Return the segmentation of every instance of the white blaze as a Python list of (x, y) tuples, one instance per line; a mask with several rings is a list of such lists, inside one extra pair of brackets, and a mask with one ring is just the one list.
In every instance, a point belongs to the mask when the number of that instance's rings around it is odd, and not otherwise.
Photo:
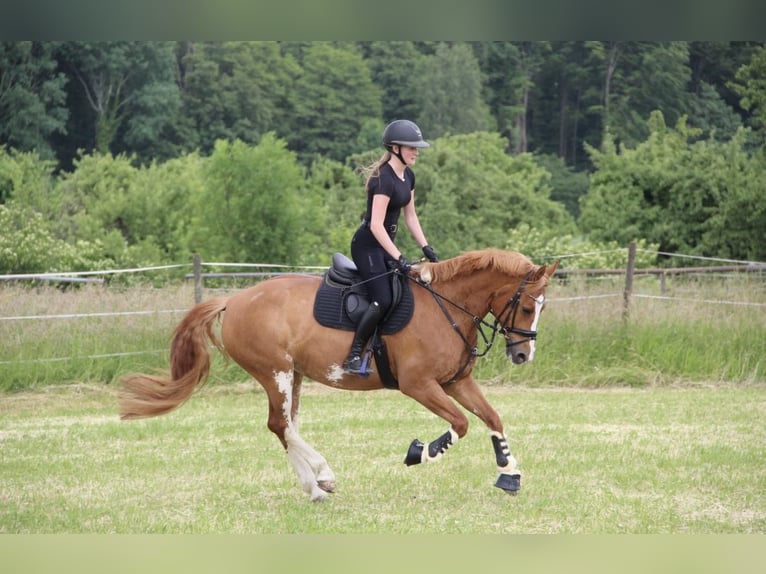
[[(537, 327), (540, 316), (544, 302), (544, 297), (545, 296), (541, 295), (535, 299), (535, 314), (533, 322), (531, 326), (530, 330), (534, 332), (537, 330)], [(529, 343), (529, 355), (528, 362), (531, 362), (533, 360), (535, 353), (535, 348), (536, 340), (532, 339)]]

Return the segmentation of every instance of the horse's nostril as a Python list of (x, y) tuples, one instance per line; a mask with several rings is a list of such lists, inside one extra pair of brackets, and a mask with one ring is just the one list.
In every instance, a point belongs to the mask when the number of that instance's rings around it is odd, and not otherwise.
[(524, 353), (518, 353), (515, 355), (516, 363), (520, 364), (524, 362), (527, 360), (527, 355)]

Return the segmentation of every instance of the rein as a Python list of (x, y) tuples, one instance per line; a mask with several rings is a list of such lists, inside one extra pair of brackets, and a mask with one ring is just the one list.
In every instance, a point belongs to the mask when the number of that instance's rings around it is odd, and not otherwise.
[[(431, 294), (453, 329), (460, 337), (469, 353), (466, 361), (454, 376), (441, 386), (449, 386), (459, 380), (476, 358), (485, 356), (493, 346), (496, 337), (500, 332), (506, 340), (506, 348), (510, 348), (517, 344), (536, 339), (538, 332), (514, 327), (516, 315), (521, 297), (533, 271), (529, 271), (521, 281), (515, 294), (496, 315), (490, 306), (489, 311), (494, 316), (494, 322), (490, 323), (484, 319), (473, 314), (467, 309), (435, 291), (430, 285), (419, 280), (408, 276), (409, 279), (425, 289)], [(477, 346), (471, 344), (466, 336), (462, 332), (445, 305), (445, 302), (449, 304), (465, 314), (470, 315), (477, 331), (484, 341), (485, 349), (480, 352)], [(517, 334), (526, 338), (514, 342), (509, 339), (510, 334)], [(506, 326), (502, 320), (502, 316), (511, 318), (511, 327)], [(491, 330), (491, 335), (487, 335), (484, 330), (485, 326)]]

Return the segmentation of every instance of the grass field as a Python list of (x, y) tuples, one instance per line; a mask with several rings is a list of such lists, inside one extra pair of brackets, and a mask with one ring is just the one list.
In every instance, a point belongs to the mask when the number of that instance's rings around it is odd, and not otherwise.
[(511, 447), (524, 474), (521, 494), (512, 498), (493, 486), (496, 472), (488, 433), (474, 417), (470, 433), (435, 464), (407, 467), (402, 462), (411, 439), (432, 440), (445, 431), (445, 423), (396, 391), (357, 393), (334, 391), (309, 382), (304, 393), (301, 434), (325, 455), (338, 478), (338, 490), (322, 505), (307, 501), (277, 440), (265, 427), (266, 397), (261, 390), (244, 384), (206, 386), (177, 412), (151, 420), (119, 422), (112, 387), (88, 385), (61, 386), (0, 396), (0, 533), (384, 533), (388, 534), (439, 533), (766, 533), (766, 389), (762, 386), (693, 386), (640, 389), (542, 389), (489, 385), (485, 391), (505, 421)]
[(215, 360), (209, 385), (174, 414), (152, 420), (119, 422), (115, 394), (120, 375), (166, 367), (170, 333), (193, 300), (192, 286), (110, 288), (90, 286), (65, 290), (11, 286), (0, 288), (0, 533), (113, 533), (406, 534), (691, 533), (695, 534), (766, 533), (766, 306), (766, 285), (761, 277), (740, 275), (717, 278), (670, 278), (662, 294), (656, 278), (637, 278), (629, 314), (624, 322), (620, 280), (553, 282), (540, 325), (536, 361), (521, 367), (510, 366), (499, 345), (477, 363), (475, 374), (504, 420), (511, 448), (524, 474), (521, 494), (511, 498), (493, 486), (497, 471), (488, 433), (474, 417), (470, 433), (435, 464), (407, 468), (402, 462), (411, 439), (432, 440), (446, 431), (446, 423), (398, 392), (347, 393), (306, 383), (301, 434), (327, 458), (338, 479), (338, 491), (324, 504), (311, 504), (302, 492), (278, 440), (266, 429), (266, 395), (237, 367)]

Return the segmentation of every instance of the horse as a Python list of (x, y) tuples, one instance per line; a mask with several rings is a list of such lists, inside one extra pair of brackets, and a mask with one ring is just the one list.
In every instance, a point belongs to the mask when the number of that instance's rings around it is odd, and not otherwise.
[[(509, 494), (517, 494), (522, 482), (516, 458), (511, 454), (502, 421), (471, 374), (477, 357), (487, 352), (498, 334), (505, 339), (505, 353), (514, 365), (533, 361), (538, 323), (545, 301), (545, 289), (558, 264), (536, 265), (520, 253), (495, 249), (468, 251), (440, 262), (419, 262), (407, 276), (414, 304), (410, 321), (397, 333), (384, 336), (391, 371), (400, 391), (449, 423), (446, 433), (427, 444), (412, 440), (404, 462), (409, 466), (438, 460), (467, 433), (470, 422), (458, 405), (479, 418), (489, 430), (499, 475), (494, 485)], [(299, 273), (272, 277), (227, 297), (219, 296), (193, 306), (177, 326), (171, 340), (169, 374), (150, 375), (139, 373), (123, 376), (118, 398), (121, 419), (128, 420), (165, 414), (182, 405), (209, 376), (213, 348), (237, 363), (261, 384), (269, 400), (267, 427), (278, 437), (305, 493), (314, 501), (321, 501), (336, 489), (336, 478), (325, 457), (299, 435), (298, 424), (302, 382), (304, 378), (338, 389), (365, 391), (386, 388), (379, 368), (364, 376), (346, 374), (341, 366), (351, 342), (351, 332), (320, 325), (311, 310), (323, 277)], [(485, 348), (483, 352), (478, 348), (480, 334)]]

